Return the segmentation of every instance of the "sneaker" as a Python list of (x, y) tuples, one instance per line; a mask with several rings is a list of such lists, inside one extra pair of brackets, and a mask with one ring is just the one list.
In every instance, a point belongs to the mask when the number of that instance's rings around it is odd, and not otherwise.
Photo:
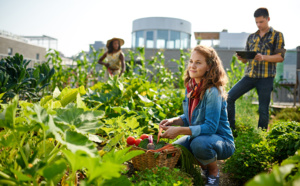
[(204, 185), (207, 186), (218, 186), (219, 184), (219, 177), (216, 177), (212, 175), (209, 175), (207, 178), (207, 184)]

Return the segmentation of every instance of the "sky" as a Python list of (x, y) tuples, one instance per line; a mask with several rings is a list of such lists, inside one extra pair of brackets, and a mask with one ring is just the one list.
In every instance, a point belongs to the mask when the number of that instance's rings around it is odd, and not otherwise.
[(186, 20), (192, 24), (191, 48), (197, 44), (193, 32), (220, 32), (224, 29), (227, 29), (229, 33), (237, 33), (241, 32), (252, 33), (258, 30), (257, 29), (253, 15), (255, 10), (260, 7), (265, 7), (269, 9), (270, 19), (269, 25), (275, 29), (282, 32), (284, 36), (286, 49), (294, 49), (300, 45), (300, 0), (225, 0), (147, 0), (83, 0), (0, 0), (0, 29), (17, 35), (34, 36), (40, 36), (44, 35), (52, 37), (58, 40), (57, 50), (69, 57), (83, 51), (89, 51), (89, 44), (94, 44), (95, 41), (101, 41), (105, 42), (112, 37), (119, 37), (125, 40), (124, 48), (131, 48), (131, 42), (132, 22), (136, 19), (147, 17), (172, 17)]

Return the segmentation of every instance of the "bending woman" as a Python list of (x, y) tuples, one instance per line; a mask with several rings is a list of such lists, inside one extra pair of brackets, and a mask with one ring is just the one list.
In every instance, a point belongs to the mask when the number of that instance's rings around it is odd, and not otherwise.
[[(175, 144), (179, 144), (184, 146), (193, 154), (200, 164), (203, 171), (207, 178), (207, 185), (219, 185), (219, 171), (217, 165), (217, 160), (223, 160), (228, 158), (234, 153), (235, 149), (234, 141), (228, 120), (227, 113), (225, 86), (227, 82), (227, 77), (221, 61), (214, 48), (198, 45), (192, 51), (185, 77), (186, 95), (183, 104), (183, 108), (184, 114), (178, 117), (162, 120), (158, 126), (166, 131), (160, 136), (163, 138), (175, 139), (178, 135), (185, 135), (173, 143)], [(182, 126), (180, 127), (173, 127), (175, 126)]]

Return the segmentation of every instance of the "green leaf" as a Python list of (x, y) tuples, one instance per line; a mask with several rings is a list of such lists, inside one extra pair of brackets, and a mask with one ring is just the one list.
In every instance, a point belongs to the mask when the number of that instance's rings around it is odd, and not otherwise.
[(45, 168), (44, 168), (42, 172), (42, 176), (43, 176), (47, 179), (48, 183), (50, 181), (54, 181), (55, 186), (60, 181), (62, 176), (64, 175), (65, 171), (67, 168), (65, 160), (60, 159), (60, 160), (57, 161), (53, 163), (49, 164), (47, 164)]
[(93, 158), (89, 157), (87, 153), (83, 151), (79, 151), (73, 152), (66, 149), (62, 149), (62, 151), (65, 156), (67, 160), (70, 164), (72, 169), (72, 172), (76, 172), (76, 171), (85, 167), (87, 167), (88, 163), (91, 161), (93, 161)]
[(52, 113), (53, 112), (53, 114), (57, 114), (53, 111), (52, 110), (53, 109), (61, 108), (62, 106), (60, 101), (53, 101), (52, 99), (50, 100), (42, 107), (46, 108), (48, 113)]
[(113, 137), (103, 149), (103, 150), (108, 152), (109, 151), (118, 143), (119, 143), (119, 142), (124, 135), (124, 132), (120, 133)]
[(55, 99), (59, 97), (61, 93), (58, 87), (56, 87), (53, 93), (53, 99)]
[(29, 116), (30, 119), (36, 122), (41, 125), (41, 127), (45, 130), (47, 129), (47, 125), (49, 121), (49, 116), (46, 110), (41, 106), (37, 103), (35, 104), (34, 104), (33, 108), (30, 108), (28, 109), (32, 111), (32, 114), (30, 115)]
[(50, 95), (48, 96), (44, 96), (40, 101), (40, 105), (43, 106), (50, 100), (52, 99), (52, 96)]
[(151, 103), (153, 102), (146, 97), (147, 96), (143, 96), (139, 94), (138, 93), (138, 97), (142, 100), (140, 101), (147, 103)]
[(112, 130), (113, 132), (114, 128), (112, 128), (102, 127), (101, 130), (102, 130), (107, 134), (105, 135), (109, 135)]
[(16, 176), (19, 181), (32, 181), (32, 178), (31, 178), (16, 170), (12, 169), (11, 168), (11, 172), (13, 172)]
[(82, 100), (80, 95), (78, 92), (76, 100), (77, 106), (77, 108), (81, 108), (85, 110), (85, 111), (88, 110), (88, 109), (85, 104)]
[(100, 157), (91, 157), (85, 153), (81, 151), (77, 151), (76, 153), (71, 153), (73, 152), (64, 149), (62, 151), (70, 163), (72, 168), (72, 172), (84, 168), (86, 168), (88, 172), (88, 182), (90, 183), (95, 179), (101, 179), (99, 180), (107, 179), (111, 179), (115, 177), (120, 177), (120, 172), (124, 167), (123, 165), (113, 162), (105, 162), (101, 161)]
[(86, 94), (86, 91), (83, 85), (78, 88), (78, 92), (79, 92), (81, 96)]
[(101, 142), (106, 141), (106, 139), (100, 136), (92, 134), (89, 134), (88, 136), (89, 140), (94, 141), (92, 142), (103, 143)]
[(128, 151), (132, 148), (131, 147), (127, 147), (127, 148), (116, 151), (113, 151), (113, 150), (103, 155), (103, 161), (108, 161), (115, 162), (121, 164), (132, 159), (134, 157), (144, 153), (146, 152), (142, 150), (138, 150)]
[(97, 110), (93, 111), (85, 111), (81, 108), (71, 107), (73, 108), (61, 109), (57, 109), (57, 117), (55, 117), (55, 122), (61, 124), (68, 126), (74, 125), (78, 131), (84, 134), (88, 132), (93, 133), (99, 128), (102, 124), (99, 123), (99, 119), (103, 118), (105, 113), (104, 112), (104, 111)]
[(63, 139), (58, 136), (56, 136), (56, 140), (57, 140), (63, 144), (66, 145), (67, 148), (74, 153), (75, 153), (78, 151), (83, 151), (92, 157), (93, 157), (97, 154), (97, 150), (95, 146), (95, 143), (91, 142), (87, 137), (79, 133), (72, 131), (68, 131), (64, 133), (65, 139)]
[(0, 96), (0, 103), (4, 101), (2, 100), (1, 99), (5, 93), (1, 93)]
[(0, 127), (6, 127), (12, 129), (15, 127), (15, 121), (17, 108), (18, 102), (18, 96), (15, 96), (11, 102), (9, 104), (3, 111), (4, 112), (0, 113)]
[(3, 132), (0, 132), (0, 144), (4, 146), (5, 147), (13, 147), (18, 144), (18, 142), (11, 133), (6, 133), (5, 131), (1, 131)]
[(136, 118), (137, 117), (129, 117), (131, 118), (128, 118), (124, 121), (126, 122), (126, 126), (127, 126), (132, 129), (134, 129), (138, 127), (139, 127), (139, 123)]
[(289, 164), (281, 167), (279, 167), (275, 165), (271, 174), (263, 173), (256, 175), (253, 179), (246, 183), (246, 186), (256, 186), (275, 185), (285, 185), (285, 176), (291, 172), (291, 171), (295, 166), (296, 165)]
[(78, 89), (70, 89), (67, 88), (63, 89), (63, 90), (61, 94), (61, 103), (63, 107), (64, 107), (71, 102), (75, 100), (76, 100), (77, 95), (78, 91)]
[(101, 185), (106, 186), (113, 186), (111, 185), (116, 186), (131, 186), (134, 184), (132, 183), (131, 183), (127, 177), (123, 175), (122, 175), (118, 178), (113, 178), (108, 180), (104, 180), (106, 181)]
[[(97, 165), (96, 162), (93, 163), (86, 167), (91, 171), (89, 171), (90, 175), (88, 179), (90, 181), (96, 178), (99, 178), (108, 179), (116, 178), (121, 176), (120, 171), (124, 169), (124, 165), (113, 162), (103, 162)], [(94, 158), (93, 160), (95, 160)]]

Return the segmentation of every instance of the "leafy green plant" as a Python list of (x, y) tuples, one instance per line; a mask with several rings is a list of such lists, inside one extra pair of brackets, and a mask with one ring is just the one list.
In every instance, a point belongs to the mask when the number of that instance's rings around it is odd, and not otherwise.
[[(157, 143), (156, 138), (155, 140), (154, 138), (153, 143), (155, 147), (156, 148), (152, 150), (154, 150), (159, 149), (163, 147), (167, 144), (165, 141), (161, 140)], [(138, 146), (144, 149), (147, 149), (147, 146), (149, 142), (148, 139), (143, 139), (145, 140), (142, 140)]]
[[(229, 80), (227, 85), (226, 88), (228, 91), (239, 81), (243, 78), (245, 71), (245, 69), (247, 64), (244, 64), (242, 61), (238, 60), (237, 56), (233, 54), (230, 65), (230, 69), (226, 69), (226, 70), (228, 77)], [(247, 97), (250, 101), (251, 100), (255, 97), (255, 92), (253, 88), (252, 90), (248, 92)], [(246, 96), (243, 96), (239, 99), (242, 99)]]
[(135, 59), (138, 55), (138, 54), (131, 50), (128, 50), (127, 57), (128, 55), (129, 61), (126, 61), (126, 70), (124, 76), (127, 77), (136, 77), (136, 74), (135, 69), (137, 68), (137, 64), (135, 63)]
[(238, 133), (238, 137), (235, 139), (236, 151), (229, 159), (225, 160), (224, 170), (231, 175), (231, 177), (241, 184), (245, 183), (245, 182), (253, 177), (257, 174), (263, 171), (269, 171), (274, 161), (272, 154), (275, 150), (275, 146), (270, 146), (266, 140), (262, 132), (257, 131), (255, 128), (247, 128), (246, 130)]
[(175, 146), (180, 148), (181, 150), (181, 154), (178, 165), (176, 166), (180, 167), (180, 170), (187, 173), (187, 174), (191, 175), (193, 179), (194, 185), (204, 185), (203, 178), (202, 180), (201, 173), (201, 168), (197, 160), (191, 152), (183, 146), (181, 145), (175, 144)]
[(2, 98), (5, 103), (17, 95), (23, 100), (27, 99), (33, 101), (39, 100), (42, 95), (40, 93), (41, 90), (48, 86), (51, 78), (54, 74), (54, 68), (50, 69), (49, 64), (47, 63), (40, 64), (36, 64), (34, 68), (26, 68), (31, 61), (24, 60), (22, 56), (17, 53), (12, 57), (8, 57), (0, 61), (0, 93), (5, 93)]
[[(94, 47), (91, 44), (90, 48), (92, 52), (88, 57), (90, 61), (90, 63), (89, 72), (90, 72), (88, 77), (88, 81), (92, 81), (92, 83), (88, 82), (88, 85), (93, 85), (97, 83), (99, 78), (104, 77), (104, 70), (100, 70), (98, 72), (97, 67), (99, 64), (98, 65), (98, 60), (104, 53), (105, 52), (103, 48), (98, 51), (96, 51)], [(105, 67), (101, 66), (102, 68), (103, 69)]]
[(300, 123), (292, 121), (290, 122), (280, 122), (274, 123), (272, 128), (270, 132), (267, 136), (267, 140), (269, 141), (270, 145), (274, 146), (276, 149), (273, 155), (275, 159), (279, 162), (283, 161), (285, 159), (289, 156), (294, 155), (294, 154), (300, 147)]
[(163, 52), (159, 51), (160, 52), (157, 52), (155, 56), (154, 55), (150, 61), (149, 59), (149, 65), (151, 65), (153, 69), (152, 71), (149, 71), (152, 75), (151, 81), (153, 81), (162, 86), (163, 87), (170, 87), (172, 86), (174, 82), (173, 73), (167, 68), (165, 64), (165, 60)]
[(275, 112), (275, 118), (273, 120), (277, 121), (281, 120), (282, 121), (291, 121), (300, 122), (300, 107), (296, 107), (294, 108), (288, 108), (282, 109), (278, 112)]
[(99, 141), (102, 139), (93, 134), (101, 125), (100, 119), (104, 116), (103, 111), (91, 110), (87, 108), (80, 98), (80, 94), (83, 90), (79, 88), (74, 90), (66, 88), (60, 92), (59, 90), (54, 91), (53, 95), (44, 97), (40, 102), (35, 104), (24, 101), (19, 101), (16, 96), (11, 103), (1, 105), (3, 109), (0, 113), (0, 126), (5, 129), (1, 131), (0, 144), (0, 183), (16, 185), (37, 185), (41, 184), (52, 185), (56, 185), (62, 181), (72, 185), (77, 181), (76, 172), (79, 170), (83, 171), (86, 176), (85, 183), (96, 185), (103, 185), (105, 181), (112, 179), (117, 183), (119, 178), (122, 179), (121, 172), (124, 168), (123, 163), (130, 160), (131, 158), (145, 152), (141, 151), (129, 151), (130, 148), (124, 148), (117, 151), (114, 149), (121, 139), (124, 133), (116, 134), (114, 139), (109, 141), (104, 148), (105, 152), (100, 155), (93, 141)]
[(290, 157), (282, 162), (281, 166), (275, 165), (272, 167), (272, 171), (270, 174), (264, 173), (259, 174), (257, 175), (252, 179), (248, 182), (247, 181), (246, 186), (250, 186), (277, 185), (299, 185), (300, 181), (300, 150), (298, 150), (295, 154), (295, 155)]
[(134, 184), (139, 186), (154, 185), (172, 186), (181, 185), (192, 186), (193, 184), (192, 179), (189, 175), (185, 173), (180, 171), (179, 169), (173, 168), (175, 169), (170, 169), (167, 167), (158, 167), (151, 169), (152, 170), (147, 169), (143, 171), (135, 172), (137, 173), (130, 178), (130, 179)]
[(177, 81), (175, 82), (178, 82), (174, 84), (178, 85), (175, 87), (178, 87), (182, 89), (184, 89), (185, 88), (184, 83), (184, 78), (186, 66), (186, 60), (189, 58), (190, 54), (191, 53), (184, 52), (181, 48), (180, 51), (180, 58), (178, 60), (174, 59), (170, 60), (177, 63), (178, 65), (178, 72), (175, 73)]
[(231, 61), (230, 65), (230, 69), (226, 69), (229, 80), (230, 80), (227, 86), (228, 90), (232, 88), (244, 75), (246, 64), (237, 59), (236, 55), (233, 55)]
[(50, 87), (49, 86), (50, 91), (52, 91), (57, 87), (60, 89), (62, 89), (64, 85), (65, 85), (68, 83), (68, 79), (70, 75), (68, 70), (65, 70), (64, 66), (62, 64), (62, 60), (59, 52), (53, 49), (49, 49), (46, 55), (48, 63), (53, 65), (54, 71), (55, 69), (55, 74), (53, 75), (52, 80)]
[(89, 107), (97, 107), (97, 109), (105, 111), (108, 118), (124, 115), (127, 117), (136, 116), (141, 127), (148, 126), (149, 123), (154, 123), (159, 121), (167, 117), (172, 117), (176, 116), (182, 112), (181, 106), (184, 94), (182, 91), (178, 90), (158, 89), (155, 83), (150, 83), (149, 81), (143, 80), (136, 78), (124, 80), (123, 82), (119, 81), (116, 77), (114, 79), (110, 80), (106, 83), (98, 82), (95, 86), (91, 87), (89, 92), (84, 97), (85, 101)]

